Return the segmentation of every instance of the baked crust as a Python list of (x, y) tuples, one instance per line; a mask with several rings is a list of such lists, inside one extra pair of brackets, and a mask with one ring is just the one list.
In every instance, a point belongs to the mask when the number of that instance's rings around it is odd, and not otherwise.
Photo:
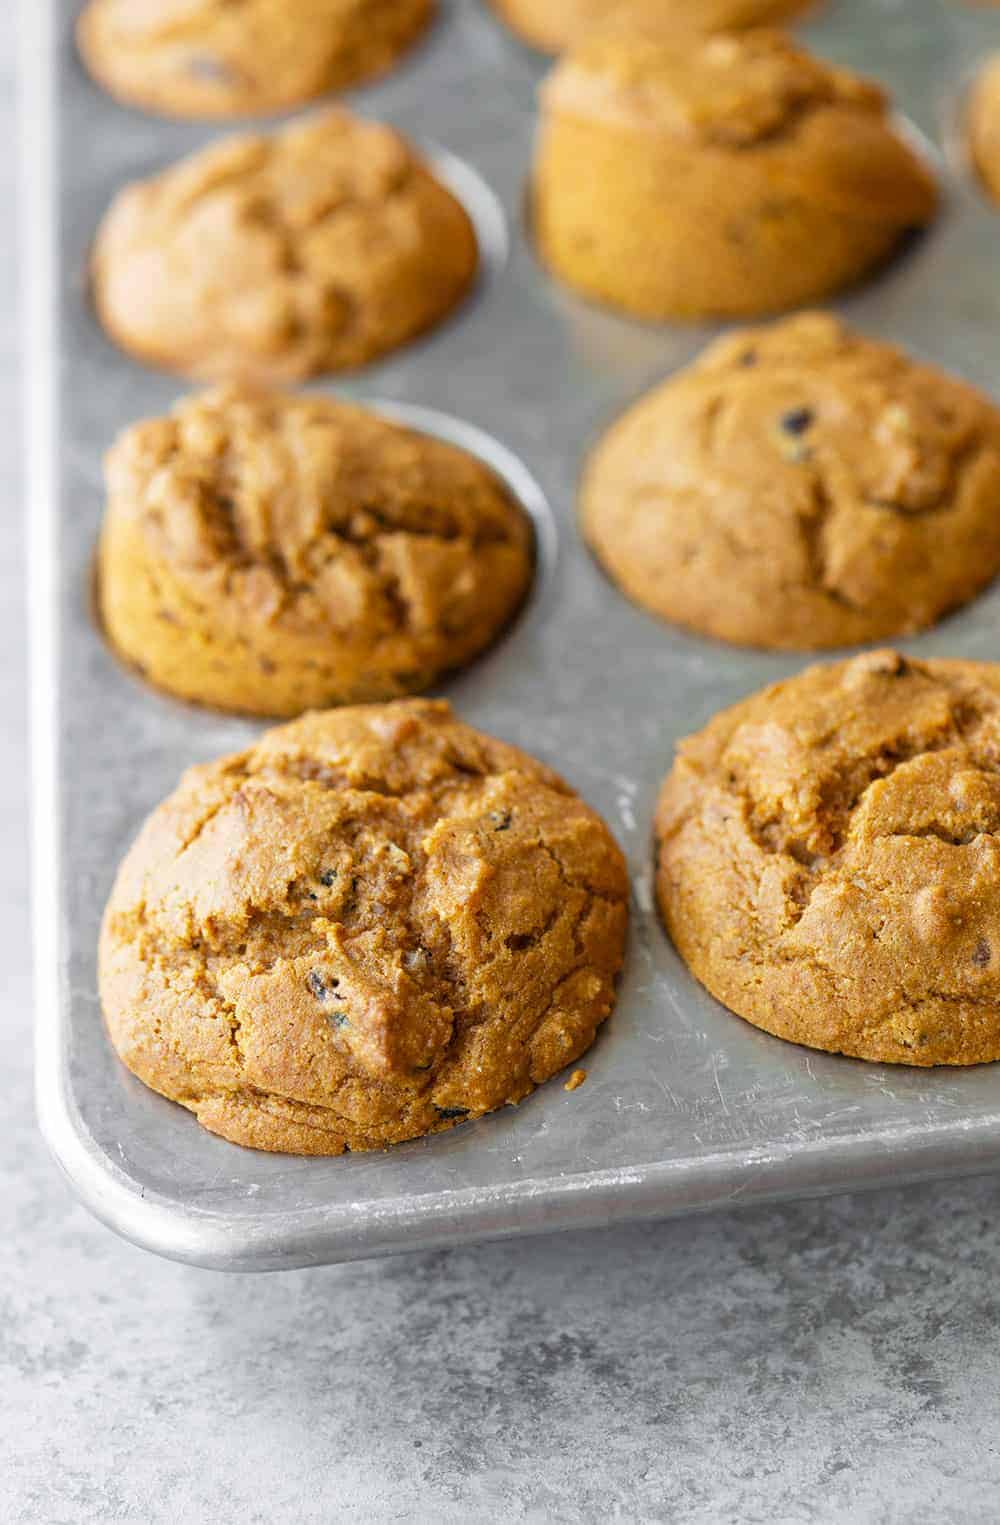
[(404, 344), (444, 319), (472, 289), (479, 258), (475, 231), (463, 206), (437, 179), (405, 140), (391, 128), (331, 108), (270, 135), (237, 135), (224, 138), (149, 179), (127, 186), (115, 199), (99, 230), (92, 255), (93, 296), (99, 317), (112, 339), (138, 359), (203, 380), (239, 380), (259, 385), (286, 385), (319, 373), (356, 368)]
[(667, 929), (695, 977), (734, 1013), (783, 1039), (872, 1061), (926, 1066), (972, 1064), (1000, 1059), (1000, 666), (962, 661), (915, 662), (890, 651), (876, 651), (842, 664), (814, 667), (723, 712), (681, 746), (661, 795), (656, 818), (658, 899)]
[(629, 597), (664, 619), (735, 644), (794, 650), (861, 644), (924, 628), (977, 595), (1000, 571), (1000, 412), (987, 396), (890, 346), (858, 335), (832, 316), (813, 313), (729, 335), (710, 346), (695, 363), (643, 398), (615, 423), (591, 454), (580, 492), (582, 532), (610, 574)]
[(229, 711), (285, 717), (334, 704), (390, 698), (427, 688), (446, 672), (465, 665), (490, 645), (521, 605), (533, 576), (533, 532), (528, 517), (497, 476), (477, 458), (436, 438), (413, 432), (358, 406), (322, 397), (263, 394), (231, 388), (183, 400), (169, 416), (134, 425), (115, 444), (107, 460), (108, 499), (99, 548), (99, 599), (104, 630), (118, 653), (152, 683), (184, 699)]
[(312, 715), (267, 733), (245, 753), (191, 770), (149, 819), (122, 865), (105, 914), (99, 956), (100, 993), (111, 1039), (125, 1064), (149, 1086), (189, 1108), (206, 1128), (242, 1145), (312, 1155), (371, 1149), (442, 1130), (522, 1098), (586, 1051), (611, 1009), (627, 931), (627, 876), (622, 855), (602, 821), (555, 774), (524, 754), (462, 725), (444, 702), (403, 701)]
[(878, 85), (816, 59), (779, 33), (763, 31), (705, 38), (624, 29), (592, 35), (559, 62), (544, 85), (533, 191), (534, 227), (539, 253), (556, 276), (595, 300), (648, 319), (752, 316), (807, 304), (859, 279), (888, 258), (907, 232), (932, 220), (938, 199), (933, 176), (891, 123), (888, 101)]
[(773, 25), (818, 9), (822, 0), (490, 0), (500, 15), (525, 42), (541, 51), (556, 54), (577, 44), (589, 31), (610, 25), (641, 25), (706, 33)]
[(987, 61), (978, 74), (970, 91), (966, 123), (969, 154), (974, 168), (983, 186), (993, 200), (1000, 203), (1000, 53)]
[(92, 76), (121, 102), (168, 117), (213, 118), (260, 115), (285, 110), (332, 91), (354, 87), (391, 69), (427, 28), (436, 12), (435, 0), (243, 0), (235, 6), (228, 0), (90, 0), (78, 23), (79, 50)]

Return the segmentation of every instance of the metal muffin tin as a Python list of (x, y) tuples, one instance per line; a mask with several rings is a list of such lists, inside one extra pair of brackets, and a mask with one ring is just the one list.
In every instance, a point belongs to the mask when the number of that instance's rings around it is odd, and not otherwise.
[[(537, 518), (542, 554), (535, 592), (513, 629), (486, 657), (441, 688), (469, 722), (528, 749), (558, 769), (608, 821), (628, 854), (633, 886), (633, 930), (617, 1008), (586, 1060), (587, 1085), (569, 1095), (555, 1079), (516, 1109), (383, 1153), (319, 1161), (244, 1151), (205, 1133), (188, 1113), (150, 1093), (117, 1062), (103, 1031), (94, 975), (98, 921), (118, 862), (144, 818), (188, 765), (244, 746), (259, 727), (181, 706), (139, 685), (109, 654), (90, 616), (89, 571), (102, 505), (102, 453), (120, 427), (168, 408), (184, 384), (132, 362), (103, 337), (87, 301), (85, 269), (91, 235), (115, 190), (226, 129), (161, 121), (120, 108), (86, 78), (72, 48), (73, 0), (36, 0), (23, 6), (26, 83), (29, 359), (39, 1107), (45, 1135), (83, 1201), (123, 1235), (165, 1255), (229, 1270), (279, 1268), (987, 1168), (1000, 1158), (1000, 1068), (910, 1071), (814, 1053), (763, 1034), (728, 1013), (693, 982), (657, 923), (651, 888), (651, 813), (676, 740), (757, 686), (800, 670), (808, 659), (743, 652), (673, 631), (626, 603), (594, 564), (574, 530), (574, 490), (584, 451), (623, 406), (694, 355), (715, 328), (641, 326), (589, 306), (548, 279), (531, 250), (523, 215), (538, 83), (547, 63), (520, 46), (478, 0), (446, 0), (434, 33), (393, 76), (351, 98), (352, 107), (450, 151), (441, 167), (471, 206), (488, 248), (477, 295), (436, 333), (361, 374), (324, 380), (317, 389), (390, 405), (419, 426), (444, 427), (503, 469)], [(894, 340), (988, 388), (1000, 390), (1000, 220), (967, 174), (955, 125), (970, 68), (1000, 41), (1000, 15), (938, 0), (831, 0), (804, 34), (821, 54), (881, 77), (938, 159), (946, 198), (937, 224), (883, 275), (834, 304), (862, 329)], [(962, 613), (904, 646), (916, 655), (1000, 656), (1000, 585)]]

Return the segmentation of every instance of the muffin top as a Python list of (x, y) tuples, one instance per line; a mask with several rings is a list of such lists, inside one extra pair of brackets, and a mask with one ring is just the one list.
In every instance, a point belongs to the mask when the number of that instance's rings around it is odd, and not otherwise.
[(738, 1014), (788, 1039), (873, 1060), (923, 1065), (973, 1063), (1000, 1058), (1000, 666), (967, 662), (915, 662), (890, 651), (877, 651), (840, 664), (809, 669), (724, 711), (683, 744), (662, 792), (657, 817), (659, 900), (671, 933), (697, 977)]
[(967, 119), (968, 146), (973, 165), (987, 191), (996, 201), (1000, 202), (1000, 53), (984, 64), (972, 88), (969, 99)]
[(136, 424), (122, 435), (107, 457), (108, 507), (102, 535), (100, 600), (110, 640), (155, 683), (189, 698), (226, 708), (268, 715), (293, 714), (311, 706), (409, 692), (473, 657), (492, 640), (523, 599), (533, 574), (533, 536), (529, 519), (499, 478), (477, 458), (441, 440), (411, 431), (358, 406), (322, 397), (289, 397), (228, 388), (182, 401), (169, 416)]
[(201, 378), (283, 384), (325, 370), (351, 368), (393, 348), (437, 322), (461, 300), (475, 279), (478, 257), (475, 233), (463, 206), (438, 182), (404, 139), (390, 128), (330, 109), (269, 136), (230, 136), (119, 194), (100, 227), (92, 257), (93, 290), (99, 316), (112, 337), (139, 358)]
[(582, 530), (607, 568), (630, 596), (663, 617), (737, 644), (796, 649), (862, 642), (925, 626), (977, 593), (1000, 569), (1000, 411), (981, 393), (890, 346), (858, 335), (829, 314), (804, 314), (776, 324), (732, 334), (710, 346), (696, 363), (644, 398), (611, 428), (590, 459), (581, 494)]
[(434, 0), (242, 0), (235, 5), (229, 0), (91, 0), (80, 17), (78, 39), (82, 55), (93, 75), (114, 95), (141, 108), (171, 116), (212, 117), (265, 113), (288, 108), (332, 90), (352, 86), (384, 71), (425, 28), (434, 12)]
[(559, 62), (543, 88), (546, 110), (603, 122), (609, 127), (655, 134), (694, 150), (743, 155), (755, 149), (775, 177), (771, 191), (806, 188), (811, 199), (855, 215), (920, 224), (932, 215), (936, 197), (932, 176), (890, 126), (886, 96), (877, 84), (821, 61), (780, 33), (767, 31), (704, 38), (622, 28), (592, 34)]
[(701, 31), (738, 30), (777, 23), (815, 7), (810, 0), (493, 0), (494, 5), (526, 40), (545, 51), (558, 52), (575, 44), (590, 31), (611, 24), (635, 25)]
[(104, 919), (100, 963), (101, 996), (112, 1039), (123, 1059), (146, 1083), (195, 1111), (203, 1125), (234, 1141), (263, 1149), (320, 1154), (372, 1148), (448, 1127), (522, 1097), (585, 1050), (611, 1008), (625, 940), (627, 881), (622, 855), (601, 820), (552, 772), (526, 755), (459, 722), (445, 703), (407, 701), (309, 716), (266, 734), (250, 750), (186, 773), (177, 791), (153, 813), (121, 867)]
[(790, 129), (804, 112), (837, 103), (872, 112), (884, 111), (885, 95), (875, 83), (825, 64), (778, 32), (696, 39), (648, 28), (644, 31), (612, 28), (589, 35), (554, 73), (552, 90), (558, 102), (565, 102), (575, 88), (588, 93), (593, 109), (698, 142), (746, 146)]

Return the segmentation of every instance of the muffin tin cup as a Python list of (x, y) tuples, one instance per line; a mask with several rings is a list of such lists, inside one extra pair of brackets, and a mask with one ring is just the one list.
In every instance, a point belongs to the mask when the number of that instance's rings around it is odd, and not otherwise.
[[(187, 766), (245, 746), (261, 726), (177, 704), (126, 678), (89, 617), (88, 576), (103, 503), (101, 455), (121, 427), (167, 409), (185, 387), (176, 377), (143, 369), (103, 336), (86, 299), (86, 254), (99, 219), (119, 185), (212, 140), (219, 127), (158, 121), (117, 107), (88, 81), (72, 50), (72, 0), (36, 0), (25, 27), (29, 255), (31, 533), (39, 1103), (45, 1133), (82, 1199), (123, 1234), (166, 1255), (226, 1269), (271, 1269), (941, 1174), (990, 1165), (1000, 1145), (1000, 1069), (905, 1071), (812, 1052), (767, 1036), (728, 1013), (694, 983), (660, 927), (652, 897), (652, 808), (678, 739), (758, 686), (801, 670), (810, 658), (741, 651), (678, 632), (633, 607), (603, 578), (573, 522), (577, 476), (600, 431), (633, 399), (692, 358), (719, 326), (643, 325), (589, 305), (543, 272), (523, 231), (520, 197), (530, 168), (536, 88), (547, 64), (516, 43), (478, 0), (452, 0), (428, 41), (398, 73), (350, 98), (352, 108), (396, 125), (426, 150), (474, 216), (484, 250), (482, 277), (472, 298), (438, 329), (358, 375), (317, 379), (309, 388), (353, 398), (477, 451), (504, 476), (534, 518), (540, 554), (535, 587), (517, 620), (488, 653), (439, 687), (468, 722), (527, 749), (554, 767), (606, 818), (627, 852), (633, 887), (632, 935), (617, 1008), (584, 1061), (588, 1082), (569, 1095), (555, 1079), (518, 1107), (384, 1153), (318, 1161), (243, 1151), (205, 1133), (187, 1113), (152, 1094), (121, 1067), (104, 1035), (94, 973), (97, 926), (118, 863), (141, 823)], [(1000, 389), (1000, 288), (995, 259), (1000, 220), (950, 148), (940, 169), (944, 192), (939, 222), (880, 275), (830, 304), (865, 332), (892, 340), (988, 389)], [(939, 152), (976, 55), (1000, 46), (1000, 15), (933, 0), (831, 0), (801, 32), (823, 55), (886, 80), (901, 112)], [(901, 644), (912, 655), (1000, 656), (1000, 585), (936, 629)]]

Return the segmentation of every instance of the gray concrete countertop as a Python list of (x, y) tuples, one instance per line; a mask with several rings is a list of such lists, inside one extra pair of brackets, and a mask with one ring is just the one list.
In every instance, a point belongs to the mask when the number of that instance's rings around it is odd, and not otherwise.
[[(0, 1196), (0, 1392), (0, 1518), (49, 1525), (96, 1521), (267, 1522), (658, 1522), (712, 1525), (818, 1521), (918, 1525), (996, 1520), (1000, 1433), (1000, 1177), (623, 1230), (467, 1249), (274, 1277), (226, 1277), (160, 1262), (116, 1240), (74, 1203), (36, 1132), (32, 1102), (25, 825), (26, 754), (15, 262), (10, 216), (0, 251), (0, 494), (7, 525), (0, 547), (0, 706), (0, 840), (0, 1058), (7, 1099)], [(13, 16), (0, 7), (0, 117), (9, 143), (13, 117)], [(1, 186), (12, 198), (16, 168), (10, 154), (0, 161)]]

